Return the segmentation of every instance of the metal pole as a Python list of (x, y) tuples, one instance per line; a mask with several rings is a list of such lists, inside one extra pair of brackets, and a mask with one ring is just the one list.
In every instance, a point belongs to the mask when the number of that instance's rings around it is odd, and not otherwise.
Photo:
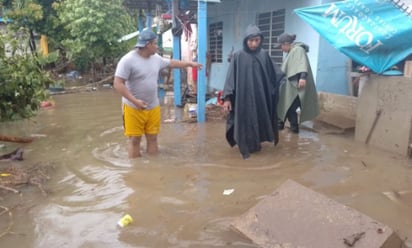
[[(174, 98), (175, 106), (180, 106), (182, 105), (181, 100), (181, 78), (180, 69), (175, 69), (173, 70), (174, 94)], [(180, 43), (180, 36), (175, 36), (174, 34), (173, 39), (173, 59), (178, 60), (180, 60), (180, 50), (181, 52)], [(177, 26), (176, 25), (176, 19), (175, 19), (178, 14), (178, 5), (177, 0), (173, 0), (172, 9), (173, 27)]]
[(206, 95), (207, 91), (206, 68), (206, 64), (207, 42), (207, 1), (199, 0), (198, 3), (198, 62), (203, 65), (203, 69), (198, 73), (197, 92), (197, 122), (205, 122), (206, 118)]

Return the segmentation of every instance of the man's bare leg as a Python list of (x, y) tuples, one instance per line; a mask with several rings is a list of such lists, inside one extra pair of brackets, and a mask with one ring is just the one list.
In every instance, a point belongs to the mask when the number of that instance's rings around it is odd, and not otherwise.
[(154, 155), (158, 153), (157, 135), (158, 134), (146, 134), (147, 148), (147, 153), (150, 155)]
[(128, 147), (128, 155), (130, 159), (140, 157), (141, 155), (140, 150), (141, 136), (133, 136), (129, 138)]

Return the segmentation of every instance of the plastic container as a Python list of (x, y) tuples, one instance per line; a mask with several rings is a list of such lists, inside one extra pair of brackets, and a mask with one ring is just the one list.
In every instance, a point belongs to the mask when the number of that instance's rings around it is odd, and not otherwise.
[(122, 228), (127, 226), (133, 222), (133, 218), (128, 214), (125, 215), (119, 220), (117, 224), (118, 224), (118, 226), (122, 227)]

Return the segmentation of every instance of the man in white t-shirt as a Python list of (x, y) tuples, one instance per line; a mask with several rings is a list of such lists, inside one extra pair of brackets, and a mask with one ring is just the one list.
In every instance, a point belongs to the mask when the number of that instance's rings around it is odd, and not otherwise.
[(202, 65), (196, 62), (166, 59), (157, 54), (158, 48), (156, 34), (147, 28), (140, 32), (135, 48), (123, 56), (117, 64), (113, 85), (116, 91), (122, 95), (123, 115), (124, 132), (125, 136), (129, 137), (128, 152), (129, 158), (135, 158), (141, 156), (140, 148), (141, 138), (144, 134), (147, 142), (146, 152), (151, 155), (158, 153), (157, 136), (160, 130), (160, 124), (161, 118), (157, 84), (160, 71), (166, 67), (175, 68), (195, 67), (201, 69)]

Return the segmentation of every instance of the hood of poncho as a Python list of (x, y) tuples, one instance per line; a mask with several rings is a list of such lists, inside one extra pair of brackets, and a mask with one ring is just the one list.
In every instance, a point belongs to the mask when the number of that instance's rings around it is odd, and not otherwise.
[[(243, 43), (243, 50), (249, 53), (255, 53), (260, 51), (262, 46), (263, 40), (264, 38), (262, 33), (259, 28), (255, 25), (249, 25), (246, 30), (245, 33)], [(250, 38), (256, 37), (259, 36), (261, 37), (261, 43), (259, 47), (254, 51), (252, 51), (248, 48), (247, 41)]]

